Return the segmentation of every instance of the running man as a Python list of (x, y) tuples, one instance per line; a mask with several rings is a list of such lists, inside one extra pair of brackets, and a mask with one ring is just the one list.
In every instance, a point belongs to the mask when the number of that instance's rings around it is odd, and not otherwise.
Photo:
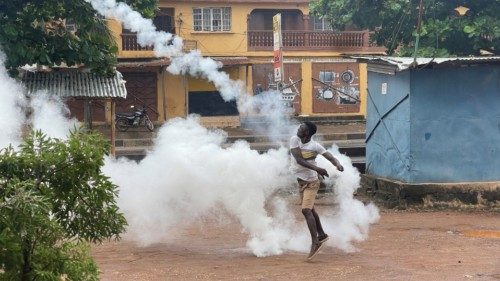
[(299, 127), (296, 136), (292, 136), (290, 140), (290, 150), (296, 162), (293, 169), (298, 181), (300, 190), (302, 212), (304, 216), (311, 235), (312, 243), (310, 252), (307, 260), (311, 260), (320, 250), (324, 244), (329, 238), (323, 229), (318, 215), (314, 207), (315, 199), (320, 186), (320, 178), (322, 179), (329, 176), (326, 170), (317, 166), (315, 160), (316, 157), (319, 153), (332, 163), (341, 173), (344, 169), (337, 159), (330, 153), (319, 143), (311, 139), (317, 130), (317, 126), (310, 122), (304, 122)]

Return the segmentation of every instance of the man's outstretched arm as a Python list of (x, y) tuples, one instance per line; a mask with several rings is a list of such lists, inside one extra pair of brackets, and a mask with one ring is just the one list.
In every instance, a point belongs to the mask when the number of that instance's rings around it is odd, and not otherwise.
[(290, 149), (292, 155), (295, 159), (298, 164), (302, 166), (315, 171), (318, 172), (319, 175), (324, 176), (329, 176), (326, 170), (322, 168), (316, 166), (312, 164), (304, 159), (300, 150), (301, 149), (297, 147), (295, 148)]
[(343, 167), (337, 159), (329, 152), (326, 152), (321, 155), (323, 156), (333, 164), (340, 172), (344, 171), (344, 169)]

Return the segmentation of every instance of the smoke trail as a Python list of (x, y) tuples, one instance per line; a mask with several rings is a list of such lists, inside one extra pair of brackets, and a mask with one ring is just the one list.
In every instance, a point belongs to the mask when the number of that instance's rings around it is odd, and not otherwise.
[(122, 2), (117, 3), (115, 0), (85, 0), (92, 5), (94, 9), (107, 18), (113, 18), (121, 22), (125, 28), (137, 33), (137, 42), (142, 46), (154, 45), (155, 55), (159, 57), (163, 56), (170, 57), (182, 55), (182, 48), (183, 44), (181, 38), (169, 33), (162, 31), (157, 31), (151, 19), (145, 19), (137, 12), (131, 9), (131, 7)]
[[(240, 141), (227, 148), (221, 148), (227, 135), (222, 131), (210, 131), (200, 125), (196, 117), (191, 116), (186, 119), (174, 119), (165, 124), (160, 130), (153, 149), (140, 163), (124, 160), (107, 159), (106, 164), (103, 170), (120, 188), (118, 203), (125, 215), (129, 224), (127, 237), (137, 241), (143, 245), (166, 241), (168, 236), (187, 225), (201, 221), (204, 217), (228, 213), (230, 217), (239, 221), (244, 232), (248, 234), (247, 247), (257, 256), (277, 255), (289, 250), (304, 252), (308, 250), (310, 239), (303, 221), (297, 222), (285, 201), (274, 193), (280, 189), (289, 189), (296, 183), (289, 171), (289, 158), (288, 149), (284, 147), (261, 154), (251, 150), (248, 143)], [(353, 198), (353, 193), (359, 186), (359, 173), (351, 164), (349, 158), (330, 149), (344, 166), (346, 171), (340, 173), (322, 157), (318, 159), (319, 164), (327, 168), (332, 176), (327, 183), (335, 185), (336, 206), (325, 207), (324, 227), (332, 237), (330, 245), (346, 251), (355, 250), (351, 243), (367, 239), (369, 225), (378, 221), (378, 211), (374, 205), (367, 206)], [(272, 206), (270, 212), (266, 211), (266, 205)]]
[(269, 90), (255, 96), (243, 95), (238, 101), (238, 107), (239, 111), (248, 114), (259, 114), (259, 118), (258, 122), (249, 122), (245, 123), (245, 126), (252, 129), (258, 133), (268, 136), (271, 140), (276, 142), (287, 143), (290, 136), (295, 134), (298, 122), (290, 118), (293, 113), (293, 109), (286, 105), (281, 98), (280, 92), (273, 90)]
[[(141, 163), (108, 160), (104, 171), (121, 187), (119, 202), (129, 221), (129, 234), (145, 244), (161, 241), (172, 229), (200, 218), (208, 211), (221, 206), (238, 219), (249, 236), (248, 247), (258, 256), (278, 254), (285, 250), (307, 251), (307, 236), (304, 231), (299, 231), (288, 210), (279, 200), (274, 202), (275, 216), (268, 215), (264, 206), (274, 190), (280, 187), (292, 185), (292, 177), (287, 171), (289, 158), (286, 147), (260, 155), (250, 149), (246, 142), (238, 142), (228, 149), (220, 148), (225, 136), (219, 132), (210, 132), (200, 126), (192, 116), (186, 120), (176, 119), (161, 128), (154, 148)], [(126, 28), (137, 33), (138, 41), (141, 45), (154, 45), (155, 55), (171, 57), (171, 64), (167, 70), (173, 74), (188, 74), (206, 79), (212, 82), (226, 101), (237, 99), (240, 113), (258, 111), (265, 117), (268, 124), (262, 131), (270, 134), (273, 139), (283, 141), (282, 136), (294, 134), (295, 125), (286, 117), (289, 113), (276, 94), (263, 94), (253, 98), (245, 96), (241, 82), (231, 80), (227, 74), (220, 71), (221, 64), (209, 58), (203, 58), (198, 50), (186, 54), (182, 53), (182, 40), (178, 37), (156, 30), (151, 20), (146, 20), (124, 3), (118, 3), (114, 0), (88, 0), (97, 11), (107, 17), (114, 18), (123, 23)], [(359, 174), (351, 164), (349, 159), (340, 155), (335, 153), (347, 169), (342, 173), (335, 172), (332, 166), (319, 160), (332, 174), (336, 174), (336, 200), (339, 206), (338, 212), (335, 216), (332, 209), (326, 227), (333, 234), (332, 245), (347, 251), (353, 251), (352, 241), (360, 241), (366, 238), (369, 225), (378, 220), (378, 211), (374, 205), (365, 206), (353, 198), (353, 193), (359, 186)]]
[(25, 120), (25, 115), (22, 108), (25, 106), (25, 99), (23, 95), (23, 88), (13, 79), (8, 76), (6, 69), (4, 65), (5, 59), (4, 53), (0, 51), (0, 127), (2, 132), (0, 135), (0, 149), (4, 148), (11, 144), (15, 147), (20, 143), (22, 131), (22, 126)]
[(115, 19), (121, 22), (125, 27), (133, 32), (137, 32), (137, 41), (142, 46), (153, 45), (156, 57), (167, 57), (171, 59), (171, 63), (167, 70), (174, 75), (189, 73), (191, 76), (204, 78), (213, 83), (221, 94), (225, 101), (238, 99), (244, 92), (242, 83), (238, 81), (232, 81), (227, 73), (220, 71), (222, 65), (210, 58), (204, 58), (198, 50), (192, 51), (186, 54), (182, 51), (183, 43), (180, 37), (161, 31), (157, 31), (151, 19), (145, 19), (137, 12), (131, 9), (127, 4), (113, 0), (86, 0), (101, 14), (106, 17)]
[[(307, 252), (309, 244), (309, 238), (303, 220), (297, 222), (286, 202), (273, 194), (279, 189), (294, 186), (294, 180), (288, 171), (289, 156), (288, 149), (283, 147), (261, 155), (251, 149), (246, 142), (241, 141), (228, 148), (221, 148), (227, 135), (222, 131), (210, 131), (200, 125), (194, 116), (187, 119), (174, 119), (160, 129), (154, 148), (143, 161), (139, 163), (123, 160), (108, 159), (102, 170), (120, 186), (119, 204), (129, 223), (128, 236), (145, 244), (165, 241), (165, 237), (185, 225), (195, 222), (222, 209), (241, 223), (243, 229), (248, 235), (247, 247), (257, 256), (280, 254), (288, 250)], [(338, 208), (326, 208), (328, 213), (324, 221), (324, 227), (332, 236), (329, 244), (346, 251), (353, 251), (352, 242), (366, 240), (369, 225), (378, 219), (377, 208), (372, 205), (365, 206), (351, 196), (359, 185), (359, 174), (350, 164), (349, 158), (332, 151), (345, 167), (344, 173), (337, 172), (330, 164), (319, 158), (318, 163), (328, 169), (331, 175), (330, 184), (335, 184), (335, 194)], [(31, 98), (33, 127), (41, 130), (53, 137), (64, 137), (75, 121), (66, 119), (66, 111), (59, 99), (38, 93)], [(0, 114), (8, 113), (0, 119), (9, 121), (3, 127), (14, 133), (15, 138), (5, 138), (9, 134), (2, 134), (2, 140), (7, 144), (19, 139), (21, 127), (25, 121), (21, 106), (24, 102), (23, 96), (14, 94), (23, 92), (23, 88), (7, 75), (4, 67), (0, 71), (0, 88), (4, 94), (1, 105), (6, 105)], [(270, 95), (262, 100), (246, 101), (246, 106), (268, 105), (268, 114), (279, 110), (280, 103)], [(266, 212), (266, 203), (273, 208), (270, 212)], [(277, 123), (283, 127), (292, 127), (286, 123)]]
[[(15, 149), (21, 142), (23, 129), (27, 129), (40, 130), (50, 137), (65, 139), (70, 130), (78, 126), (78, 122), (74, 119), (70, 120), (66, 118), (69, 112), (68, 108), (60, 98), (50, 94), (45, 91), (40, 91), (31, 95), (29, 99), (25, 98), (26, 89), (18, 82), (9, 76), (4, 65), (5, 57), (4, 53), (0, 51), (0, 127), (2, 132), (0, 135), (0, 149), (4, 148), (11, 144)], [(30, 113), (29, 119), (26, 118), (27, 112)]]
[(344, 168), (344, 172), (340, 172), (335, 168), (323, 157), (318, 157), (318, 164), (328, 171), (330, 177), (325, 179), (326, 184), (334, 187), (335, 202), (337, 207), (328, 209), (324, 224), (326, 232), (330, 233), (332, 238), (327, 242), (333, 246), (347, 252), (352, 252), (356, 248), (351, 244), (354, 242), (360, 242), (367, 239), (370, 225), (376, 223), (380, 218), (378, 208), (372, 203), (366, 205), (354, 198), (354, 193), (360, 186), (360, 176), (359, 172), (352, 164), (350, 158), (345, 155), (339, 153), (338, 146), (334, 146), (327, 150), (336, 158), (337, 158)]
[(168, 122), (160, 130), (153, 150), (139, 164), (122, 160), (115, 162), (109, 158), (104, 170), (120, 187), (119, 204), (129, 223), (128, 233), (144, 245), (160, 241), (174, 229), (193, 222), (215, 209), (222, 208), (239, 221), (250, 238), (248, 245), (256, 255), (261, 256), (272, 254), (280, 254), (290, 237), (279, 233), (287, 233), (279, 228), (279, 222), (267, 214), (265, 207), (266, 201), (278, 188), (287, 187), (292, 183), (288, 170), (288, 153), (286, 149), (272, 150), (262, 155), (251, 149), (247, 142), (238, 142), (226, 149), (221, 148), (226, 136), (222, 131), (209, 131), (200, 125), (196, 117), (191, 116), (186, 119), (176, 119)]
[(32, 129), (36, 130), (40, 130), (45, 133), (49, 137), (63, 139), (67, 139), (70, 131), (78, 127), (78, 121), (75, 119), (68, 119), (69, 114), (69, 110), (64, 102), (58, 96), (52, 95), (45, 91), (40, 91), (31, 95), (30, 103), (33, 111), (31, 118)]
[(243, 82), (231, 80), (228, 74), (219, 70), (222, 65), (210, 58), (204, 58), (198, 50), (194, 50), (186, 54), (173, 58), (170, 65), (166, 70), (175, 75), (187, 73), (194, 77), (200, 77), (212, 82), (218, 90), (225, 101), (236, 100), (244, 95), (244, 91)]

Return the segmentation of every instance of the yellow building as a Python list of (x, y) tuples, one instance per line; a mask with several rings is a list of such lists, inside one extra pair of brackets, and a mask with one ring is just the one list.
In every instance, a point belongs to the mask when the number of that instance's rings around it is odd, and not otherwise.
[[(183, 38), (186, 50), (199, 49), (203, 55), (221, 62), (224, 70), (233, 78), (245, 82), (249, 95), (259, 94), (267, 89), (276, 87), (273, 77), (273, 42), (272, 17), (281, 12), (282, 20), (284, 75), (285, 83), (298, 82), (291, 89), (298, 94), (292, 103), (297, 115), (319, 116), (326, 115), (366, 115), (366, 65), (344, 57), (348, 55), (371, 54), (383, 54), (385, 49), (369, 45), (369, 31), (352, 31), (333, 32), (325, 21), (309, 16), (309, 0), (218, 0), (186, 1), (160, 0), (157, 16), (154, 20), (157, 29), (173, 33)], [(132, 103), (143, 103), (156, 112), (156, 120), (161, 122), (171, 118), (194, 113), (200, 114), (205, 121), (215, 117), (218, 123), (239, 118), (235, 103), (225, 103), (212, 84), (197, 78), (170, 74), (165, 70), (169, 63), (168, 59), (155, 58), (150, 48), (137, 45), (136, 35), (124, 29), (118, 22), (109, 21), (119, 47), (119, 61), (118, 70), (124, 74), (129, 95), (126, 101), (117, 105), (118, 112)]]

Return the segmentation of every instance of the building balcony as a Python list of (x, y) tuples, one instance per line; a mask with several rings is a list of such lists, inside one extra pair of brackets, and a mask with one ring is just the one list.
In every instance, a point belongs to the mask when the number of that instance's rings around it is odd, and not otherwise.
[[(137, 37), (135, 33), (123, 33), (121, 34), (122, 42), (122, 51), (153, 51), (153, 46), (140, 46), (137, 41)], [(183, 49), (184, 52), (187, 52), (191, 50), (197, 49), (197, 41), (195, 40), (183, 40), (184, 44)]]
[[(347, 53), (352, 52), (362, 52), (383, 53), (385, 48), (372, 45), (369, 40), (369, 31), (345, 31), (341, 32), (327, 31), (293, 30), (282, 31), (283, 43), (283, 51), (335, 51)], [(273, 51), (273, 30), (248, 30), (248, 51)]]
[(137, 41), (137, 37), (135, 33), (123, 33), (121, 34), (122, 40), (122, 50), (125, 51), (152, 51), (154, 47), (150, 46), (140, 46)]

